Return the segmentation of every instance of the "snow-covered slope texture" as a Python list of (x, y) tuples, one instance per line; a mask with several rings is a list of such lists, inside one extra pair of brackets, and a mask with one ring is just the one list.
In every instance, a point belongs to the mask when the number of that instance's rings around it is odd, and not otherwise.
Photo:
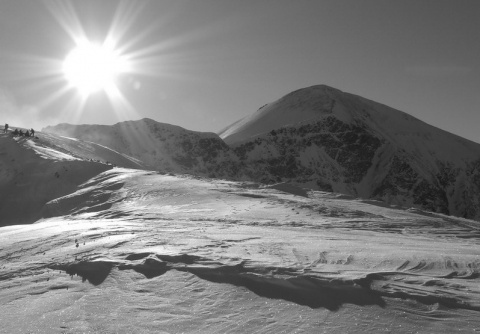
[(348, 199), (343, 195), (306, 190), (288, 184), (262, 185), (130, 169), (112, 168), (85, 182), (76, 192), (49, 202), (52, 217), (30, 225), (0, 227), (0, 333), (339, 333), (473, 333), (480, 328), (480, 222), (420, 211), (390, 208), (379, 202)]
[(235, 123), (220, 133), (221, 137), (232, 147), (248, 170), (247, 174), (253, 179), (265, 182), (292, 181), (309, 187), (355, 195), (365, 198), (374, 198), (401, 205), (419, 207), (433, 211), (471, 218), (480, 219), (480, 145), (429, 125), (405, 113), (375, 102), (322, 85), (301, 89), (291, 93), (274, 102), (263, 107), (253, 114)]
[(215, 177), (235, 174), (237, 166), (233, 162), (237, 159), (226, 144), (216, 134), (190, 131), (177, 126), (157, 122), (150, 119), (143, 119), (138, 121), (121, 122), (111, 126), (101, 125), (79, 125), (61, 124), (45, 128), (43, 131), (76, 138), (86, 141), (94, 142), (139, 160), (149, 169), (185, 173), (190, 173)]
[[(15, 137), (10, 133), (6, 134), (2, 132), (0, 136), (0, 226), (31, 223), (42, 217), (42, 209), (47, 202), (56, 198), (76, 191), (78, 186), (92, 177), (113, 167), (110, 165), (72, 155), (71, 150), (62, 149), (63, 143), (69, 140), (47, 136), (37, 132), (35, 138)], [(100, 156), (84, 151), (97, 159)]]

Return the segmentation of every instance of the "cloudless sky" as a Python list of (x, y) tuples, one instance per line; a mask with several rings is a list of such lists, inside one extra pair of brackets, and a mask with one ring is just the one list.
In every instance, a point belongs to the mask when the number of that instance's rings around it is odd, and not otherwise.
[[(193, 130), (216, 132), (246, 115), (294, 90), (318, 84), (325, 84), (399, 109), (435, 126), (480, 143), (480, 0), (241, 0), (177, 0), (125, 1), (103, 0), (44, 1), (36, 0), (0, 0), (0, 121), (16, 126), (40, 128), (59, 123), (81, 123), (108, 124), (147, 117)], [(81, 26), (86, 36), (93, 41), (102, 42), (110, 31), (117, 39), (117, 46), (132, 59), (133, 71), (118, 77), (118, 86), (125, 100), (111, 102), (103, 92), (92, 94), (81, 108), (77, 90), (65, 90), (66, 82), (61, 71), (62, 62), (75, 45), (70, 32), (79, 31), (75, 27)]]

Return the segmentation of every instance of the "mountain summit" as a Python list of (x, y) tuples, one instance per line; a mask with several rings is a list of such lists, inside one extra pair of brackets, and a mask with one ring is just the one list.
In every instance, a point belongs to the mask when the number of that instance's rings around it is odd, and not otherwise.
[[(415, 136), (422, 134), (432, 142), (444, 144), (445, 138), (450, 141), (461, 142), (463, 146), (470, 146), (471, 142), (458, 136), (451, 134), (427, 124), (406, 113), (376, 102), (324, 85), (315, 85), (292, 92), (273, 102), (263, 106), (255, 112), (236, 122), (219, 132), (219, 136), (229, 145), (234, 145), (251, 140), (258, 136), (283, 127), (297, 126), (318, 121), (333, 116), (344, 124), (361, 125), (393, 141), (405, 142), (405, 137)], [(448, 146), (440, 145), (445, 150)]]
[(306, 121), (311, 121), (333, 113), (335, 106), (335, 101), (342, 92), (336, 89), (323, 85), (315, 86), (295, 91), (281, 98), (276, 101), (263, 106), (255, 112), (222, 130), (219, 134), (224, 141), (229, 144), (233, 144), (244, 141), (278, 128), (297, 124)]

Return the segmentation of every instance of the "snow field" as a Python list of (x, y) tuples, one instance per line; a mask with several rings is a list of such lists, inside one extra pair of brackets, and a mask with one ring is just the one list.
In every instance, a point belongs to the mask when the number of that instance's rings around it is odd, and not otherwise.
[(329, 193), (309, 192), (290, 186), (262, 187), (254, 184), (161, 174), (154, 172), (115, 168), (99, 175), (82, 185), (76, 193), (55, 200), (56, 215), (32, 225), (4, 227), (0, 231), (0, 288), (1, 312), (5, 315), (7, 332), (74, 333), (85, 332), (128, 333), (135, 329), (141, 333), (231, 333), (402, 332), (470, 332), (480, 326), (477, 315), (480, 308), (478, 276), (480, 266), (478, 246), (478, 223), (419, 211), (376, 205)]

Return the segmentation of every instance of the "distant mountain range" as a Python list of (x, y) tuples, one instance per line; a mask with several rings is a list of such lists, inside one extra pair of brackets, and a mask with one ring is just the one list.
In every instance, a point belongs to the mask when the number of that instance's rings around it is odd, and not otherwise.
[(112, 163), (123, 167), (187, 173), (203, 176), (270, 183), (289, 182), (311, 189), (337, 192), (358, 197), (381, 200), (389, 204), (421, 208), (431, 211), (480, 220), (480, 145), (427, 124), (405, 113), (375, 102), (323, 85), (319, 85), (298, 90), (262, 107), (254, 113), (238, 121), (216, 134), (190, 131), (177, 126), (159, 123), (149, 119), (119, 123), (111, 126), (58, 124), (41, 130), (58, 135), (77, 138), (86, 143), (92, 142), (118, 154)]

